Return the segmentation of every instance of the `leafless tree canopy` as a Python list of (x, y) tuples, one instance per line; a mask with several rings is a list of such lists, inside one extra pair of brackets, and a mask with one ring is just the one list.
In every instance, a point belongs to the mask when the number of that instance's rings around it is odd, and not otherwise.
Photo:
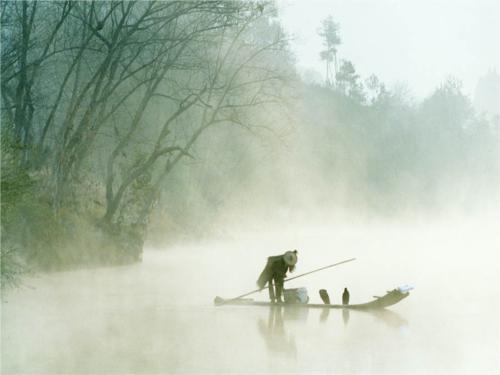
[(69, 205), (87, 205), (94, 201), (100, 222), (110, 226), (124, 222), (145, 225), (166, 175), (185, 157), (190, 157), (192, 148), (208, 129), (216, 125), (230, 124), (251, 130), (256, 125), (249, 122), (248, 112), (258, 107), (261, 111), (280, 102), (292, 72), (284, 35), (274, 18), (273, 5), (262, 2), (193, 1), (105, 2), (101, 1), (2, 2), (2, 132), (16, 145), (18, 165), (36, 176), (51, 208), (56, 214)]

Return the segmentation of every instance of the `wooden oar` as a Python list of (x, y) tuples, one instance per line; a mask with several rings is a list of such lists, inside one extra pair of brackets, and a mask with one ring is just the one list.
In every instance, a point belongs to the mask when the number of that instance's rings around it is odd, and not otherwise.
[[(284, 280), (284, 282), (286, 282), (320, 271), (349, 262), (353, 261), (357, 258), (353, 258), (339, 262), (323, 267), (304, 273)], [(246, 293), (230, 299), (224, 299), (218, 296), (215, 297), (214, 302), (215, 305), (221, 305), (228, 301), (237, 300), (255, 293), (259, 292), (265, 288), (261, 288)]]

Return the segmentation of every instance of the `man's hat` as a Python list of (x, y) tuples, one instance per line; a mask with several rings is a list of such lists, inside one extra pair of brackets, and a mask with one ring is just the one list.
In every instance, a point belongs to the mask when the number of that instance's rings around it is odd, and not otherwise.
[(285, 263), (290, 266), (294, 266), (297, 262), (297, 250), (293, 250), (295, 251), (287, 251), (283, 256)]

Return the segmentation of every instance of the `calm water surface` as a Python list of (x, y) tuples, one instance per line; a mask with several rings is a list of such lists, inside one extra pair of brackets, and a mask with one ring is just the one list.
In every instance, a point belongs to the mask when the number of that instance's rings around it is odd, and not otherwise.
[[(2, 304), (2, 374), (71, 374), (256, 373), (417, 374), (500, 373), (500, 323), (499, 285), (500, 243), (495, 225), (480, 223), (445, 223), (430, 225), (315, 226), (311, 228), (297, 227), (281, 231), (234, 234), (217, 240), (160, 249), (148, 249), (141, 264), (121, 267), (65, 272), (37, 276), (26, 280), (24, 287), (5, 293)], [(365, 302), (389, 289), (406, 283), (416, 286), (410, 296), (389, 310), (377, 313), (237, 306), (213, 307), (214, 296), (231, 297), (253, 289), (266, 257), (291, 248), (299, 248), (299, 262), (296, 274), (355, 256), (355, 262), (290, 282), (290, 287), (307, 286), (312, 302), (319, 302), (318, 289), (327, 288), (334, 303), (338, 303), (345, 285), (351, 290), (351, 303)], [(255, 299), (266, 300), (266, 293), (256, 294)]]

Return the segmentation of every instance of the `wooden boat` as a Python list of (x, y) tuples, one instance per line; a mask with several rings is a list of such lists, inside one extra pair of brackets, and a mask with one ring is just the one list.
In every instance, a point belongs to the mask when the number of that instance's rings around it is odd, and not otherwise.
[(358, 304), (350, 304), (346, 305), (336, 304), (314, 304), (308, 303), (280, 304), (276, 304), (269, 302), (255, 301), (252, 299), (225, 299), (218, 297), (215, 298), (214, 303), (217, 306), (231, 305), (246, 306), (281, 306), (299, 308), (309, 308), (332, 309), (343, 309), (362, 310), (383, 309), (399, 302), (409, 296), (409, 290), (398, 288), (387, 292), (384, 296), (380, 297), (374, 296), (374, 300), (366, 303)]

